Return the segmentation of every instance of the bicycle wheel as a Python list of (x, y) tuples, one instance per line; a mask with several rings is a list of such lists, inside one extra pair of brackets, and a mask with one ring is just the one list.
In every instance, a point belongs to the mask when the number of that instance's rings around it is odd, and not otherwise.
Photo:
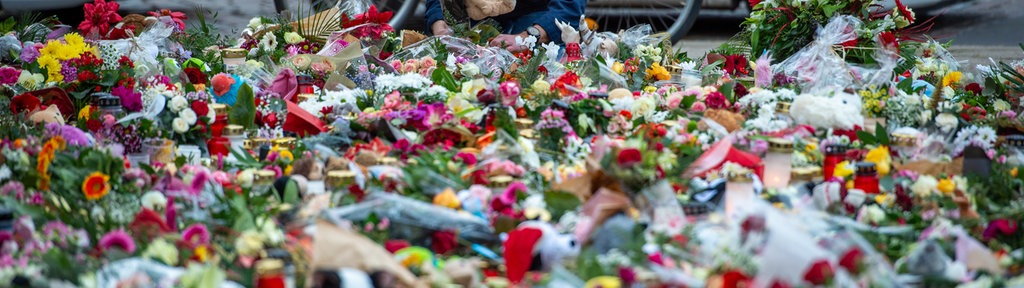
[(598, 25), (597, 31), (609, 31), (616, 32), (621, 29), (627, 29), (634, 26), (644, 24), (650, 24), (655, 31), (667, 31), (670, 35), (670, 40), (674, 43), (681, 39), (692, 27), (699, 15), (702, 0), (590, 0), (586, 8), (587, 17), (593, 18)]
[[(362, 7), (367, 7), (372, 4), (376, 6), (379, 11), (393, 11), (394, 13), (389, 23), (396, 31), (402, 29), (407, 19), (415, 12), (416, 6), (419, 2), (418, 0), (319, 0), (274, 0), (275, 7), (279, 13), (284, 13), (288, 11), (293, 12), (298, 9), (308, 9), (312, 7), (317, 11), (321, 11), (339, 4), (344, 5), (362, 5)], [(341, 1), (357, 1), (358, 3), (351, 2), (349, 3), (341, 3)]]

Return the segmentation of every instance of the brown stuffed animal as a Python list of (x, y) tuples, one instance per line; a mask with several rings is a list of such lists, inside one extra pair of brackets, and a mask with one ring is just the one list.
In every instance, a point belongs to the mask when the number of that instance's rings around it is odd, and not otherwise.
[(325, 166), (325, 171), (329, 171), (348, 170), (349, 168), (349, 160), (343, 157), (329, 157)]
[[(704, 117), (717, 123), (725, 128), (729, 132), (733, 132), (742, 128), (742, 123), (746, 120), (741, 114), (732, 112), (727, 110), (717, 109), (713, 109), (705, 112)], [(702, 127), (707, 125), (702, 121)]]
[(485, 18), (501, 15), (512, 12), (516, 5), (516, 0), (466, 0), (466, 10), (470, 18), (474, 20), (481, 20)]
[(294, 161), (292, 173), (294, 175), (301, 175), (310, 181), (317, 181), (323, 179), (323, 164), (318, 161), (312, 157), (305, 157)]
[(59, 108), (55, 105), (50, 105), (47, 109), (34, 112), (28, 118), (29, 121), (36, 124), (41, 123), (57, 123), (62, 125), (65, 123), (64, 118), (61, 114)]

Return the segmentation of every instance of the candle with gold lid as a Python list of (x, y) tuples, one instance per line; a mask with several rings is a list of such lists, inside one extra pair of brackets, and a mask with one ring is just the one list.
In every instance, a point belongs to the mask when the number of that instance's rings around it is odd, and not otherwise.
[(769, 146), (769, 150), (764, 159), (765, 170), (764, 174), (765, 176), (764, 183), (766, 188), (786, 188), (789, 184), (791, 171), (792, 169), (791, 165), (793, 149), (793, 144), (792, 140), (781, 138), (772, 138), (768, 140)]
[(513, 177), (506, 175), (497, 175), (489, 178), (488, 187), (495, 189), (503, 189), (507, 187), (514, 179)]
[(398, 164), (398, 160), (396, 158), (392, 157), (381, 157), (378, 161), (378, 165), (391, 166)]
[(325, 183), (330, 191), (334, 191), (342, 189), (346, 187), (355, 183), (355, 177), (356, 175), (354, 171), (346, 170), (334, 170), (334, 171), (328, 171)]
[(532, 129), (524, 129), (519, 131), (519, 135), (524, 138), (531, 139), (537, 139), (539, 135)]
[(281, 149), (287, 149), (289, 150), (294, 149), (297, 139), (293, 137), (283, 137), (281, 138), (277, 138), (272, 141), (273, 145), (278, 147)]
[(521, 130), (528, 129), (532, 129), (534, 125), (534, 121), (530, 119), (524, 118), (519, 118), (514, 120), (517, 129)]
[(805, 182), (809, 182), (814, 181), (822, 176), (822, 168), (814, 166), (809, 167), (803, 167), (793, 168), (791, 172), (791, 179), (794, 181)]
[(225, 65), (225, 70), (229, 72), (234, 72), (237, 68), (245, 63), (248, 52), (247, 50), (238, 48), (226, 48), (221, 50), (221, 54), (223, 61)]
[(241, 152), (245, 151), (245, 143), (246, 139), (244, 136), (244, 126), (238, 125), (230, 124), (232, 125), (226, 125), (223, 131), (223, 136), (230, 141), (230, 147), (231, 151), (236, 151)]

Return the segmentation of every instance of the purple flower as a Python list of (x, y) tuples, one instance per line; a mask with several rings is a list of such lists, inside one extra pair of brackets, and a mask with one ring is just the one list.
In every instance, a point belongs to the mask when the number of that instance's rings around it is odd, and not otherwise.
[(40, 43), (32, 43), (34, 44), (25, 43), (20, 55), (20, 59), (24, 62), (28, 63), (29, 62), (34, 62), (40, 55), (39, 49), (40, 49), (44, 46)]
[(205, 225), (200, 223), (196, 223), (189, 226), (182, 232), (182, 236), (183, 240), (194, 245), (208, 244), (210, 240), (210, 235), (209, 231)]
[(74, 146), (92, 146), (89, 136), (85, 132), (74, 126), (68, 125), (63, 125), (56, 123), (48, 123), (45, 127), (49, 137), (60, 135), (67, 141), (67, 144)]
[(24, 185), (20, 182), (16, 181), (12, 181), (3, 185), (0, 189), (0, 195), (7, 196), (12, 196), (19, 200), (21, 200), (24, 196)]
[(141, 93), (137, 92), (132, 89), (127, 88), (123, 86), (119, 86), (112, 89), (111, 94), (120, 98), (122, 105), (130, 112), (137, 112), (142, 110), (142, 104)]
[(8, 66), (0, 68), (0, 84), (7, 85), (16, 83), (20, 75), (20, 71), (18, 69)]
[(119, 229), (110, 232), (103, 236), (99, 241), (99, 247), (102, 251), (106, 251), (112, 248), (118, 248), (130, 254), (134, 253), (136, 249), (136, 246), (131, 236), (123, 229)]
[(1017, 223), (1011, 220), (1007, 219), (997, 219), (992, 221), (991, 221), (983, 233), (983, 240), (989, 240), (997, 236), (1004, 235), (1011, 235), (1015, 233), (1017, 229)]
[(77, 67), (71, 65), (70, 62), (63, 62), (61, 68), (60, 73), (63, 77), (65, 83), (71, 83), (77, 80), (77, 76), (78, 72)]

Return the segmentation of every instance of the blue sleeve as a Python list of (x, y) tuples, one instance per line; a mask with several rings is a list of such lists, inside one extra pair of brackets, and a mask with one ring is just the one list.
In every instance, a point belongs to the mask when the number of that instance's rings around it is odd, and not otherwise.
[(562, 44), (561, 31), (555, 24), (556, 19), (560, 21), (568, 23), (577, 30), (581, 15), (583, 15), (586, 4), (586, 0), (550, 0), (547, 12), (534, 23), (543, 27), (549, 39), (557, 44)]
[(437, 21), (444, 20), (444, 15), (441, 3), (439, 2), (442, 0), (425, 0), (426, 9), (425, 14), (426, 26), (426, 30), (428, 33), (432, 33), (432, 24)]

